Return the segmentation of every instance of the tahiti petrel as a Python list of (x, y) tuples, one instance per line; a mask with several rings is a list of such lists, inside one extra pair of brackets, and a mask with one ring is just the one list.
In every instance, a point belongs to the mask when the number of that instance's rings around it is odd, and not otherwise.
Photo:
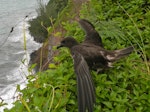
[(110, 67), (113, 62), (118, 60), (123, 57), (127, 56), (133, 51), (133, 47), (131, 45), (130, 47), (119, 50), (110, 51), (103, 48), (102, 42), (100, 37), (99, 35), (94, 28), (94, 27), (89, 21), (85, 20), (80, 20), (79, 22), (83, 28), (85, 30), (86, 34), (85, 40), (81, 43), (78, 43), (75, 39), (71, 37), (67, 37), (62, 40), (60, 44), (57, 48), (64, 47), (70, 48), (69, 49), (70, 51), (73, 59), (74, 61), (74, 68), (76, 75), (77, 79), (78, 97), (78, 111), (81, 112), (86, 112), (87, 109), (88, 111), (89, 112), (93, 112), (93, 108), (95, 101), (95, 90), (92, 78), (90, 72), (90, 70), (95, 70), (101, 68)]

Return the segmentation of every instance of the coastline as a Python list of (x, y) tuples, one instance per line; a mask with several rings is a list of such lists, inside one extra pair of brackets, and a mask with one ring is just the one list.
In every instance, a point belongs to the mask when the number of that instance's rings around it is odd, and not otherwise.
[[(43, 46), (32, 54), (31, 53), (32, 63), (37, 63), (41, 66), (38, 66), (36, 75), (31, 74), (28, 78), (29, 83), (27, 84), (27, 88), (22, 90), (18, 89), (20, 95), (15, 103), (15, 107), (10, 110), (14, 111), (19, 108), (21, 110), (29, 111), (29, 112), (33, 110), (38, 111), (42, 111), (46, 112), (54, 110), (55, 111), (77, 111), (77, 96), (75, 75), (73, 69), (73, 63), (68, 51), (65, 49), (60, 50), (58, 53), (57, 49), (53, 50), (53, 47), (57, 45), (62, 38), (67, 35), (71, 35), (80, 40), (81, 35), (83, 36), (77, 25), (75, 21), (79, 16), (79, 7), (73, 8), (78, 4), (70, 4), (74, 7), (66, 13), (63, 13), (64, 18), (62, 17), (58, 19), (54, 25), (52, 30), (48, 32), (51, 34), (48, 37), (44, 43), (43, 41)], [(115, 64), (114, 63), (114, 68), (109, 70), (104, 73), (100, 74), (93, 72), (92, 75), (95, 84), (97, 100), (96, 102), (95, 109), (98, 111), (114, 110), (115, 111), (126, 111), (130, 109), (134, 111), (135, 110), (141, 110), (145, 111), (149, 109), (150, 105), (149, 106), (148, 100), (150, 92), (149, 83), (149, 74), (149, 68), (147, 68), (146, 61), (141, 60), (140, 55), (136, 51), (140, 49), (135, 47), (135, 52), (125, 59)], [(126, 16), (126, 14), (123, 15), (122, 11), (118, 10), (118, 6), (112, 5), (112, 2), (97, 1), (99, 0), (95, 1), (91, 1), (90, 4), (84, 4), (83, 8), (81, 12), (81, 17), (87, 18), (91, 20), (95, 25), (97, 29), (101, 30), (101, 34), (103, 38), (106, 45), (107, 49), (112, 50), (118, 48), (122, 48), (135, 42), (132, 36), (128, 35), (125, 39), (120, 38), (124, 33), (123, 31), (128, 31), (128, 29), (124, 30), (122, 29), (122, 32), (118, 32), (117, 27), (112, 27), (112, 24), (108, 20), (110, 17), (118, 22), (118, 15), (114, 11), (112, 16), (109, 12), (109, 8), (115, 9), (119, 12), (121, 21), (118, 26), (125, 28), (127, 23), (129, 28), (136, 29), (132, 24), (132, 20), (129, 20)], [(140, 38), (136, 39), (139, 35), (134, 34), (136, 40), (140, 42)], [(104, 26), (100, 23), (105, 17)], [(76, 15), (68, 16), (70, 12)], [(125, 0), (123, 7), (126, 7)], [(105, 27), (105, 23), (108, 23), (107, 27)], [(133, 33), (131, 29), (129, 33)], [(65, 25), (62, 28), (61, 24)], [(104, 7), (108, 5), (111, 7)], [(105, 30), (103, 33), (103, 26)], [(102, 5), (104, 9), (102, 11)], [(125, 20), (125, 23), (121, 22)], [(143, 34), (147, 34), (147, 32), (143, 33)], [(125, 16), (127, 18), (122, 18)], [(137, 23), (138, 25), (139, 19)], [(48, 66), (45, 68), (43, 67)], [(9, 112), (9, 110), (6, 111)]]
[[(26, 52), (23, 48), (24, 47), (20, 48), (23, 50), (18, 51), (15, 55), (14, 53), (14, 58), (16, 58), (18, 54), (19, 55), (18, 57), (18, 61), (15, 63), (19, 63), (18, 64), (17, 68), (12, 71), (13, 74), (12, 75), (7, 77), (8, 82), (11, 83), (11, 82), (13, 83), (6, 87), (4, 91), (3, 89), (3, 94), (2, 92), (0, 97), (1, 99), (0, 103), (1, 102), (9, 104), (8, 105), (0, 107), (0, 111), (2, 112), (5, 107), (9, 108), (13, 107), (13, 104), (11, 104), (17, 100), (16, 96), (17, 98), (18, 93), (16, 92), (17, 86), (18, 85), (20, 85), (21, 89), (25, 88), (27, 83), (27, 81), (26, 77), (29, 73), (28, 71), (30, 56), (30, 54), (39, 48), (40, 48), (41, 44), (38, 43), (33, 40), (33, 37), (31, 37), (28, 30), (29, 24), (28, 25), (28, 20), (34, 18), (33, 17), (26, 19), (26, 20), (19, 24), (18, 23), (18, 27), (14, 29), (22, 28), (25, 23), (25, 28), (26, 32), (25, 34), (27, 38), (26, 37), (27, 44), (27, 48)], [(20, 39), (16, 37), (18, 39), (15, 39), (14, 43), (20, 43), (20, 45), (23, 45), (24, 42)], [(24, 60), (26, 61), (22, 62), (20, 61)]]

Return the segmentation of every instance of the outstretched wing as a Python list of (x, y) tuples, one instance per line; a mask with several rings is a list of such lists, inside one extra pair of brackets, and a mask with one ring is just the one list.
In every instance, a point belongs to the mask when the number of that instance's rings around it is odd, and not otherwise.
[(80, 20), (79, 21), (80, 25), (83, 29), (85, 31), (86, 35), (84, 42), (84, 43), (88, 43), (96, 45), (103, 47), (102, 42), (102, 40), (99, 34), (95, 29), (94, 25), (89, 22), (88, 20), (82, 19)]
[(77, 52), (72, 52), (72, 56), (74, 60), (74, 66), (75, 72), (77, 76), (77, 81), (78, 97), (78, 111), (81, 112), (86, 112), (86, 110), (87, 108), (89, 112), (93, 112), (93, 108), (95, 101), (95, 91), (93, 82), (87, 63), (81, 54)]

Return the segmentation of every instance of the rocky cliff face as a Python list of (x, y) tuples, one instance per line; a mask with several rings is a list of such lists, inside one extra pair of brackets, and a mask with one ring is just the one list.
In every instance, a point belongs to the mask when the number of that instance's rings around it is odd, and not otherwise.
[[(36, 63), (37, 64), (36, 69), (36, 71), (42, 71), (48, 69), (48, 67), (49, 63), (53, 62), (53, 56), (57, 55), (58, 53), (58, 51), (53, 51), (52, 47), (58, 45), (60, 41), (64, 36), (65, 32), (66, 32), (61, 25), (62, 24), (57, 24), (51, 33), (49, 37), (45, 43), (43, 43), (43, 46), (39, 49), (31, 54), (31, 62), (29, 63), (34, 64)], [(77, 20), (79, 17), (79, 12), (82, 5), (84, 3), (88, 2), (88, 0), (72, 0), (71, 5), (71, 10), (67, 10), (67, 13), (71, 12), (71, 14), (75, 14), (75, 16), (71, 17), (73, 16), (62, 15), (65, 16), (65, 20), (59, 20), (59, 23), (61, 23), (61, 21), (71, 21), (69, 22)], [(58, 32), (62, 33), (61, 34), (61, 36), (58, 36), (54, 35)]]

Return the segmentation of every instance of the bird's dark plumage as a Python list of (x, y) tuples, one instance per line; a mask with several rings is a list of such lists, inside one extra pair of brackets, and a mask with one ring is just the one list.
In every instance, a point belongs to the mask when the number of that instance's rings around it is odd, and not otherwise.
[(79, 22), (80, 26), (82, 27), (85, 32), (86, 36), (85, 35), (85, 39), (83, 43), (86, 44), (92, 44), (97, 45), (103, 47), (101, 36), (99, 34), (95, 29), (94, 25), (89, 22), (88, 20), (84, 19), (80, 19)]
[(95, 70), (102, 69), (106, 68), (111, 67), (113, 62), (116, 61), (121, 58), (127, 56), (133, 51), (133, 47), (131, 46), (127, 48), (119, 50), (109, 51), (103, 48), (101, 38), (97, 32), (96, 31), (94, 27), (89, 21), (83, 19), (79, 21), (79, 22), (83, 28), (85, 30), (86, 34), (85, 40), (81, 43), (79, 44), (75, 39), (71, 37), (67, 37), (62, 40), (60, 46), (56, 47), (58, 48), (62, 47), (66, 47), (70, 49), (72, 57), (74, 61), (74, 68), (77, 78), (78, 98), (78, 111), (81, 112), (86, 112), (87, 109), (88, 111), (89, 112), (93, 112), (93, 109), (95, 101), (95, 91), (94, 84), (92, 78), (90, 74), (90, 70)]
[(77, 76), (76, 79), (77, 77), (77, 81), (78, 97), (78, 111), (81, 112), (86, 112), (86, 110), (87, 108), (89, 112), (93, 112), (93, 107), (95, 100), (95, 90), (92, 78), (90, 74), (90, 70), (88, 65), (83, 55), (78, 48), (80, 48), (80, 45), (74, 38), (68, 37), (61, 41), (60, 47), (59, 45), (57, 48), (64, 47), (68, 47), (70, 49), (72, 57), (74, 61), (74, 69)]
[(85, 112), (87, 107), (89, 112), (92, 112), (93, 110), (93, 105), (95, 101), (95, 93), (93, 81), (91, 77), (89, 68), (83, 56), (77, 51), (71, 51), (72, 56), (74, 60), (74, 66), (75, 72), (77, 75), (77, 82), (78, 94), (78, 98), (79, 112)]

